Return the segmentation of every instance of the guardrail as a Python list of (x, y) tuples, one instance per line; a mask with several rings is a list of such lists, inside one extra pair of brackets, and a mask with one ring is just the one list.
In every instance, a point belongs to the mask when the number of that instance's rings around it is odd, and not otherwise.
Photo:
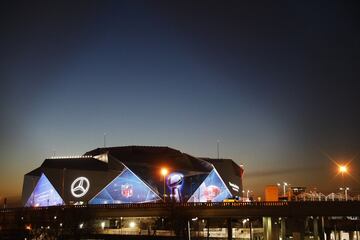
[(181, 215), (201, 217), (206, 218), (256, 216), (296, 216), (300, 217), (307, 216), (357, 216), (360, 211), (360, 201), (339, 201), (330, 202), (309, 201), (305, 202), (216, 202), (194, 203), (143, 203), (121, 204), (82, 205), (66, 205), (46, 207), (31, 207), (0, 209), (0, 221), (5, 222), (9, 219), (16, 219), (24, 217), (24, 219), (50, 219), (55, 216), (62, 217), (71, 217), (76, 216), (93, 218), (114, 217), (122, 216), (125, 217), (140, 217), (163, 216)]
[(297, 206), (334, 206), (349, 205), (357, 203), (357, 206), (360, 202), (356, 201), (340, 202), (329, 202), (309, 201), (304, 202), (208, 202), (186, 203), (147, 203), (113, 204), (100, 204), (94, 205), (90, 204), (78, 205), (63, 205), (44, 207), (30, 207), (10, 208), (0, 209), (0, 213), (25, 210), (28, 211), (40, 211), (48, 209), (79, 209), (83, 208), (94, 209), (126, 209), (163, 208), (167, 209), (170, 208), (269, 208), (277, 207), (279, 208)]

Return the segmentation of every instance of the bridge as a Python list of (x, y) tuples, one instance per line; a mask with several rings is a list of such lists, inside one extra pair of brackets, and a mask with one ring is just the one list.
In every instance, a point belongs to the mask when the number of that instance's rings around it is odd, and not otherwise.
[(360, 201), (315, 201), (295, 202), (241, 202), (201, 203), (158, 203), (99, 205), (69, 205), (46, 207), (16, 208), (4, 209), (0, 209), (0, 231), (23, 228), (27, 226), (50, 226), (54, 221), (69, 224), (76, 226), (83, 222), (89, 222), (101, 219), (113, 219), (143, 217), (157, 217), (181, 220), (188, 222), (192, 219), (206, 219), (206, 221), (216, 222), (220, 219), (227, 221), (228, 239), (232, 239), (232, 221), (239, 219), (253, 219), (254, 221), (261, 218), (264, 231), (264, 239), (274, 239), (273, 223), (280, 219), (279, 224), (280, 226), (278, 235), (285, 239), (286, 235), (290, 228), (300, 234), (298, 239), (302, 239), (305, 231), (305, 225), (309, 225), (309, 219), (311, 219), (311, 228), (316, 238), (320, 239), (324, 239), (324, 235), (328, 235), (332, 232), (336, 231), (336, 226), (344, 226), (343, 228), (355, 233), (359, 230), (360, 222)]
[(144, 217), (167, 216), (171, 216), (173, 212), (177, 212), (184, 216), (205, 218), (230, 217), (245, 217), (249, 216), (264, 217), (293, 217), (316, 216), (360, 216), (360, 201), (330, 201), (326, 202), (314, 201), (297, 202), (245, 202), (193, 203), (145, 203), (123, 204), (87, 205), (71, 205), (44, 207), (32, 207), (16, 208), (0, 209), (1, 216), (0, 220), (11, 218), (20, 215), (33, 217), (39, 215), (56, 213), (60, 216), (64, 213), (70, 212), (75, 213), (82, 214), (86, 212), (94, 217)]

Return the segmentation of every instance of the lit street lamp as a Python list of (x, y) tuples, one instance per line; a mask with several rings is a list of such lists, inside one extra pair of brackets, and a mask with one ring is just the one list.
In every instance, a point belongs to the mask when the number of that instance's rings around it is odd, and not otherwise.
[(286, 193), (286, 188), (288, 185), (288, 183), (284, 182), (283, 185), (283, 194), (285, 197)]
[(348, 167), (345, 165), (339, 165), (338, 169), (339, 173), (341, 173), (343, 177), (343, 174), (348, 172)]
[(249, 224), (249, 230), (250, 240), (252, 240), (253, 239), (252, 234), (253, 236), (252, 231), (252, 223), (249, 218), (245, 219), (242, 221), (243, 227), (244, 229), (246, 226), (247, 221)]
[(343, 191), (344, 191), (345, 197), (345, 201), (349, 200), (348, 199), (348, 190), (351, 190), (349, 189), (351, 188), (347, 187), (342, 188), (341, 186), (340, 190)]
[[(277, 183), (278, 188), (278, 192), (282, 191), (280, 190), (281, 188), (281, 184), (279, 183)], [(279, 193), (278, 194), (279, 196)]]
[(249, 190), (248, 189), (246, 193), (247, 199), (249, 199), (249, 195), (251, 191)]
[[(346, 164), (344, 165), (338, 165), (338, 172), (341, 174), (342, 178), (342, 184), (344, 184), (344, 174), (347, 174), (349, 171), (348, 165)], [(340, 190), (343, 191), (344, 191), (345, 197), (345, 201), (349, 200), (348, 199), (348, 190), (350, 190), (350, 188), (348, 187), (341, 187)]]
[(248, 191), (242, 190), (242, 196), (244, 200), (245, 198), (245, 196), (244, 195), (246, 191), (246, 201), (249, 201), (249, 196), (250, 192), (253, 192), (250, 190), (246, 190)]
[[(283, 196), (287, 195), (286, 194), (286, 187), (290, 185), (291, 184), (289, 184), (285, 182), (283, 182)], [(276, 186), (281, 187), (281, 184), (279, 183), (276, 184), (278, 185)]]
[(166, 192), (166, 188), (165, 184), (166, 180), (166, 177), (168, 173), (168, 169), (166, 168), (161, 168), (161, 174), (163, 177), (163, 192), (164, 196), (163, 194), (164, 201), (165, 203)]

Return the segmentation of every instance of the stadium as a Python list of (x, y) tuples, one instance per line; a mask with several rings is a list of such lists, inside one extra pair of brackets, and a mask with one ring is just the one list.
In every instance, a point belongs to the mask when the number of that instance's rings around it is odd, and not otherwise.
[(168, 147), (126, 146), (124, 147), (112, 147), (98, 148), (90, 151), (81, 156), (53, 157), (45, 160), (41, 166), (28, 173), (24, 177), (22, 199), (23, 206), (30, 207), (36, 207), (62, 205), (100, 204), (113, 204), (159, 202), (164, 201), (189, 202), (221, 202), (226, 199), (242, 197), (242, 180), (243, 168), (230, 159), (198, 158)]

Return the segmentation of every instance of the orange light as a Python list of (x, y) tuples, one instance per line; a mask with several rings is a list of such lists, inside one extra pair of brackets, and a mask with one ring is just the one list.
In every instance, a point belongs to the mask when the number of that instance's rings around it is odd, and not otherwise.
[(166, 176), (168, 173), (168, 169), (166, 168), (161, 168), (161, 175)]
[(348, 169), (346, 165), (340, 165), (338, 169), (340, 173), (343, 173), (341, 174), (346, 173), (347, 173)]

